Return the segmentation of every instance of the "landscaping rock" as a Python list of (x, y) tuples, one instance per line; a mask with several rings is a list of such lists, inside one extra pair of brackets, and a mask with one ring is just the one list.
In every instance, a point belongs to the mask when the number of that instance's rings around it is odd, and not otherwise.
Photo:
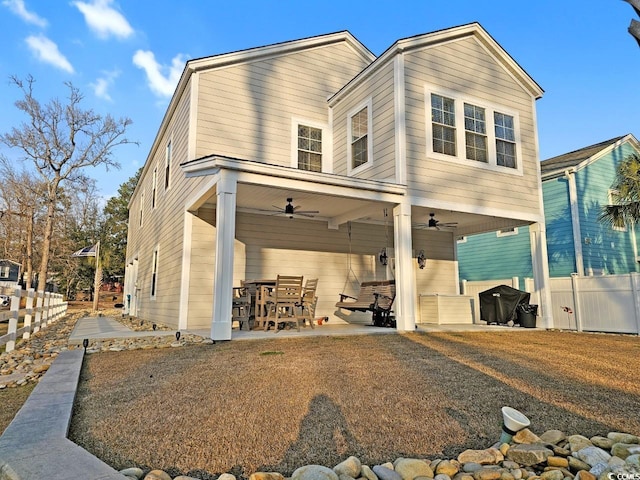
[(617, 443), (615, 441), (609, 438), (600, 436), (595, 436), (590, 438), (590, 440), (594, 446), (607, 450), (611, 450), (612, 447), (614, 443)]
[(574, 471), (586, 471), (590, 470), (591, 466), (585, 462), (573, 456), (568, 456), (567, 459), (568, 460), (570, 469)]
[(483, 450), (466, 450), (459, 455), (457, 459), (461, 464), (471, 462), (483, 465), (494, 465), (499, 463), (505, 459), (503, 455), (496, 447)]
[(640, 454), (640, 445), (631, 443), (615, 443), (611, 449), (611, 454), (620, 458), (625, 459), (630, 455), (636, 454)]
[(361, 478), (368, 480), (378, 480), (378, 478), (368, 465), (362, 465), (361, 468)]
[(545, 462), (547, 458), (553, 454), (553, 451), (541, 445), (535, 444), (521, 444), (510, 448), (507, 455), (509, 459), (514, 461), (524, 466), (533, 466)]
[(140, 479), (143, 477), (144, 473), (142, 469), (135, 467), (131, 467), (133, 468), (128, 468), (118, 471), (123, 475)]
[(542, 440), (530, 430), (528, 428), (524, 428), (516, 433), (513, 437), (513, 443), (524, 444), (542, 443)]
[(386, 466), (381, 465), (377, 465), (373, 467), (373, 471), (377, 476), (381, 480), (403, 480), (403, 477), (392, 469)]
[(172, 480), (170, 476), (167, 473), (162, 470), (151, 470), (144, 478), (144, 480)]
[(611, 454), (600, 448), (593, 446), (589, 446), (591, 447), (586, 447), (573, 453), (573, 455), (588, 464), (593, 467), (595, 465), (599, 463), (607, 463), (611, 457)]
[(575, 452), (585, 448), (593, 445), (589, 439), (584, 436), (580, 435), (572, 435), (568, 437), (568, 440), (571, 452)]
[(609, 432), (607, 437), (616, 443), (637, 444), (640, 444), (640, 437), (635, 435), (625, 433), (617, 432)]
[(430, 466), (426, 461), (420, 459), (400, 458), (394, 462), (394, 471), (401, 476), (403, 480), (413, 480), (417, 477), (427, 477), (433, 479), (435, 474)]
[(540, 435), (540, 439), (542, 442), (554, 445), (558, 445), (558, 444), (566, 439), (566, 435), (562, 431), (558, 430), (549, 430)]
[(257, 472), (250, 475), (249, 480), (284, 480), (284, 476), (281, 473), (277, 472)]
[(453, 462), (448, 460), (439, 461), (435, 469), (436, 476), (437, 475), (443, 474), (451, 477), (455, 476), (458, 472), (460, 468), (459, 464), (457, 462)]
[(361, 472), (361, 463), (359, 459), (354, 456), (351, 456), (333, 468), (334, 472), (339, 476), (343, 474), (355, 479), (359, 477)]
[(299, 468), (294, 471), (292, 475), (291, 480), (338, 480), (338, 475), (331, 469), (327, 467), (318, 465), (308, 465)]

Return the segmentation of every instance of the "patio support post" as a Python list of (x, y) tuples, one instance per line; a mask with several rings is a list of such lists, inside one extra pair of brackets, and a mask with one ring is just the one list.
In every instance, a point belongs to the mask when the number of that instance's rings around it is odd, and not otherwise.
[(232, 315), (233, 276), (235, 227), (236, 219), (236, 206), (237, 176), (236, 172), (222, 169), (219, 173), (220, 177), (217, 183), (216, 196), (216, 230), (215, 239), (216, 243), (214, 273), (213, 313), (211, 327), (211, 339), (217, 340), (231, 340), (232, 323), (231, 319)]
[(396, 295), (394, 303), (394, 308), (397, 331), (415, 331), (416, 315), (417, 291), (412, 254), (411, 207), (409, 203), (401, 203), (394, 207), (393, 213), (394, 217), (394, 242), (395, 264)]
[(553, 328), (554, 325), (553, 320), (549, 270), (548, 264), (547, 247), (546, 231), (544, 223), (535, 223), (529, 226), (533, 272), (535, 292), (540, 300), (539, 311), (540, 316), (537, 323), (537, 327), (548, 328)]

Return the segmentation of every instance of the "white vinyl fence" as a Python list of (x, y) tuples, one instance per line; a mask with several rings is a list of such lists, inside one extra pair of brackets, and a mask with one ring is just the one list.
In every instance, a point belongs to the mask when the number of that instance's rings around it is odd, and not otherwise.
[[(554, 328), (570, 330), (599, 332), (640, 334), (640, 272), (621, 275), (560, 277), (550, 279), (551, 304)], [(478, 293), (498, 285), (504, 284), (518, 288), (517, 277), (512, 279), (484, 281), (479, 282), (461, 281), (462, 293), (474, 296), (474, 323), (480, 319)], [(525, 291), (533, 292), (533, 280), (525, 278)], [(540, 304), (533, 293), (530, 303)]]
[[(16, 341), (20, 336), (25, 339), (29, 338), (32, 332), (36, 332), (65, 315), (67, 308), (67, 303), (63, 301), (62, 295), (54, 293), (38, 291), (31, 289), (26, 290), (16, 287), (12, 292), (9, 310), (0, 310), (0, 324), (4, 325), (8, 319), (7, 333), (0, 337), (0, 346), (4, 345), (7, 352), (14, 350)], [(25, 307), (20, 309), (23, 298)]]
[(553, 314), (555, 327), (583, 331), (640, 334), (640, 274), (636, 273), (631, 274), (581, 277), (576, 275), (562, 278), (551, 278), (551, 290)]

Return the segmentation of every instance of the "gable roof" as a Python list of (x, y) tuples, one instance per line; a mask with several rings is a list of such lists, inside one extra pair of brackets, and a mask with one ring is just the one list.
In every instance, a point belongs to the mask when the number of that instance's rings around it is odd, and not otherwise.
[(21, 266), (21, 263), (8, 259), (0, 259), (0, 264), (12, 264), (16, 266)]
[(397, 41), (377, 58), (350, 82), (328, 100), (330, 104), (341, 98), (357, 86), (360, 82), (400, 53), (441, 44), (463, 38), (473, 37), (513, 76), (534, 98), (538, 99), (542, 97), (544, 91), (533, 79), (489, 34), (477, 21), (472, 23), (405, 38)]
[(545, 160), (540, 163), (542, 179), (548, 179), (563, 175), (566, 170), (571, 169), (579, 170), (591, 163), (625, 142), (629, 141), (633, 142), (635, 147), (639, 147), (638, 142), (632, 134), (617, 137), (570, 152)]

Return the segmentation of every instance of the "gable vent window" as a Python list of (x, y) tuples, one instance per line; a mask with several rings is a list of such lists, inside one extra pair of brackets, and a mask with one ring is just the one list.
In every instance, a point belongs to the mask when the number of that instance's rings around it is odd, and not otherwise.
[(322, 172), (322, 129), (304, 125), (298, 125), (298, 169), (316, 172)]

